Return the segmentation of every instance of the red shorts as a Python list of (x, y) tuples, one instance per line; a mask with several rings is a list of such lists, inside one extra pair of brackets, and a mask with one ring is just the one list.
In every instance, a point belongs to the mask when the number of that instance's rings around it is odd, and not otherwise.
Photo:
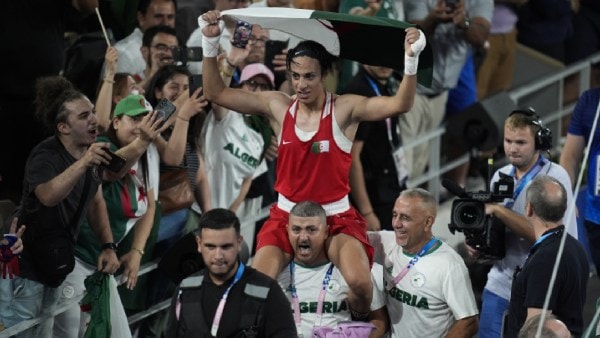
[[(270, 209), (270, 217), (263, 225), (257, 236), (256, 252), (262, 247), (271, 245), (276, 246), (285, 252), (293, 256), (293, 249), (289, 241), (286, 225), (287, 226), (289, 219), (289, 213), (279, 208), (275, 203)], [(327, 217), (327, 223), (329, 226), (329, 235), (334, 236), (341, 233), (346, 234), (355, 238), (361, 242), (368, 257), (370, 265), (372, 266), (374, 250), (370, 244), (366, 233), (367, 225), (366, 221), (355, 208), (350, 207), (350, 209), (342, 213), (333, 215)]]

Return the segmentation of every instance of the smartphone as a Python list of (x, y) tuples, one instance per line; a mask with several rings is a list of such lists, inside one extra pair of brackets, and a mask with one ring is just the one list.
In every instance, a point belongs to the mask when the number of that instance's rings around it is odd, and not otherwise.
[(273, 62), (275, 55), (282, 54), (283, 50), (287, 48), (289, 40), (284, 41), (280, 40), (267, 40), (265, 44), (265, 65), (274, 72), (274, 67)]
[(265, 65), (274, 73), (275, 79), (275, 89), (279, 88), (279, 87), (285, 80), (285, 72), (280, 71), (276, 72), (274, 68), (273, 62), (275, 55), (281, 54), (288, 46), (289, 40), (267, 40), (265, 44)]
[(241, 21), (237, 21), (236, 25), (231, 42), (232, 45), (238, 48), (245, 48), (248, 42), (251, 35), (252, 26), (249, 22)]
[(163, 122), (162, 120), (161, 127), (166, 122), (175, 111), (176, 110), (176, 106), (167, 99), (163, 98), (164, 99), (161, 99), (157, 105), (154, 110), (157, 111), (157, 118), (162, 118)]
[(103, 148), (111, 157), (111, 158), (108, 165), (106, 165), (106, 168), (111, 171), (116, 173), (121, 171), (126, 162), (126, 160), (122, 157), (114, 153), (107, 148)]
[(173, 58), (176, 63), (186, 66), (188, 62), (195, 62), (202, 61), (203, 56), (201, 47), (188, 47), (182, 46), (173, 49)]
[(190, 98), (196, 90), (200, 87), (202, 86), (202, 74), (199, 74), (195, 75), (190, 75), (189, 78), (189, 92)]

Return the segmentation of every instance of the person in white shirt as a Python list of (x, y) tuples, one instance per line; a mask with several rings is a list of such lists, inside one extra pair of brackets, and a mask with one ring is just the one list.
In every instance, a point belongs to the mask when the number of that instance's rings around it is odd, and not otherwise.
[[(325, 244), (328, 238), (328, 228), (325, 211), (319, 203), (304, 201), (297, 204), (291, 209), (287, 229), (290, 242), (294, 250), (294, 258), (278, 277), (278, 281), (291, 302), (299, 337), (313, 337), (313, 329), (324, 326), (334, 329), (339, 322), (350, 321), (351, 317), (348, 301), (348, 286), (339, 270), (329, 261), (325, 248)], [(372, 270), (371, 278), (374, 286), (371, 307), (370, 321), (376, 328), (368, 337), (382, 337), (388, 329), (389, 321), (383, 295), (381, 265), (375, 265)]]
[[(175, 21), (176, 3), (172, 0), (142, 0), (138, 1), (137, 18), (138, 25), (130, 35), (117, 42), (114, 46), (118, 51), (119, 56), (116, 73), (142, 74), (146, 68), (146, 62), (141, 52), (143, 33), (149, 28), (158, 25), (163, 25), (175, 28)], [(143, 79), (137, 78), (138, 82)]]
[(428, 191), (418, 188), (403, 191), (397, 199), (393, 208), (392, 223), (394, 231), (369, 232), (369, 239), (375, 250), (374, 261), (383, 265), (387, 305), (393, 337), (472, 337), (478, 330), (478, 310), (475, 301), (467, 268), (463, 260), (449, 245), (434, 237), (432, 231), (437, 211), (437, 201)]

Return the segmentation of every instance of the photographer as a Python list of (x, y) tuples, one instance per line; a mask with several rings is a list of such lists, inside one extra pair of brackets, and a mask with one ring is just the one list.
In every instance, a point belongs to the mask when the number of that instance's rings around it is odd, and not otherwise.
[[(564, 183), (567, 190), (567, 196), (570, 204), (572, 197), (570, 179), (565, 169), (542, 156), (542, 152), (551, 149), (552, 138), (551, 131), (544, 127), (533, 109), (512, 111), (504, 123), (504, 150), (509, 164), (497, 170), (490, 183), (492, 185), (499, 180), (501, 173), (511, 176), (514, 181), (514, 191), (512, 199), (506, 199), (503, 204), (486, 203), (486, 213), (498, 218), (507, 228), (505, 240), (505, 257), (495, 262), (487, 276), (487, 282), (482, 295), (482, 307), (480, 317), (480, 326), (478, 337), (500, 337), (502, 324), (503, 316), (508, 307), (513, 276), (517, 266), (522, 266), (535, 239), (533, 228), (523, 216), (525, 212), (525, 189), (536, 176), (545, 175), (553, 177)], [(574, 217), (564, 222), (568, 232), (577, 238), (577, 225)], [(479, 253), (467, 245), (470, 255), (476, 257)]]

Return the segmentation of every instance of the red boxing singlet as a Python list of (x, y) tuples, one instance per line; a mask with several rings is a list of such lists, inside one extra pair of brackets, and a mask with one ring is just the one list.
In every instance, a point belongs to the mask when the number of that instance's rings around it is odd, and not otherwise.
[(275, 184), (276, 191), (295, 203), (302, 201), (310, 200), (321, 204), (325, 204), (337, 201), (347, 196), (350, 190), (349, 183), (349, 174), (351, 163), (351, 154), (341, 149), (335, 141), (333, 128), (338, 126), (334, 116), (334, 95), (327, 91), (318, 130), (310, 139), (303, 141), (298, 137), (296, 130), (296, 115), (298, 108), (298, 100), (293, 100), (283, 120), (277, 160), (277, 180)]

